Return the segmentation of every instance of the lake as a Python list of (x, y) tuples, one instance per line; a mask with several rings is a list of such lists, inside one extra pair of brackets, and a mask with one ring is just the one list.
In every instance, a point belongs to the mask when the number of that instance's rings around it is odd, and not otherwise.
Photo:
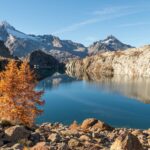
[(84, 119), (89, 118), (96, 118), (116, 127), (139, 128), (143, 129), (150, 128), (150, 78), (133, 78), (118, 76), (111, 78), (98, 78), (90, 79), (84, 76), (79, 78), (80, 77), (71, 77), (65, 74), (54, 73), (55, 74), (39, 82), (37, 89), (44, 89), (45, 91), (43, 98), (45, 100), (45, 104), (43, 107), (44, 113), (37, 118), (37, 123), (50, 122), (61, 122), (65, 124), (70, 124), (75, 120), (80, 124)]

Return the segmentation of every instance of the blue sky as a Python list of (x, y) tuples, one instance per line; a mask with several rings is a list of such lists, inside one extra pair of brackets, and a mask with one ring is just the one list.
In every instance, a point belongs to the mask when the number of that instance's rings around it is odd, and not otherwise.
[(0, 0), (0, 20), (6, 20), (11, 24), (17, 29), (23, 32), (33, 34), (53, 34), (63, 39), (68, 39), (85, 44), (87, 46), (94, 41), (102, 39), (111, 34), (115, 36), (122, 41), (126, 43), (130, 44), (134, 46), (140, 46), (146, 44), (150, 44), (150, 0), (12, 0)]

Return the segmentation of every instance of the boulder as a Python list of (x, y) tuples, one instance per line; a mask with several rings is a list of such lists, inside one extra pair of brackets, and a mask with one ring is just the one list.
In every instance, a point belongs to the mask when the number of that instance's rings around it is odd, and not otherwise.
[(57, 145), (57, 149), (60, 150), (70, 150), (67, 144), (63, 142), (62, 143), (58, 143)]
[(91, 118), (84, 120), (82, 124), (81, 125), (82, 130), (83, 129), (87, 129), (91, 127), (97, 123), (98, 121), (98, 120), (94, 118)]
[(0, 139), (4, 136), (4, 132), (2, 128), (0, 128)]
[(141, 130), (135, 129), (137, 130), (132, 131), (132, 134), (136, 136), (143, 134)]
[(32, 142), (33, 143), (38, 143), (40, 141), (41, 137), (41, 135), (37, 132), (33, 132), (35, 133), (31, 133), (30, 138), (29, 138)]
[(9, 141), (13, 142), (17, 142), (22, 139), (28, 139), (28, 138), (30, 135), (30, 131), (25, 128), (26, 127), (19, 125), (15, 125), (17, 126), (13, 126), (8, 128), (4, 131), (6, 135), (5, 134), (5, 138)]
[(79, 139), (82, 141), (90, 141), (90, 140), (89, 136), (85, 135), (81, 135)]
[(11, 149), (16, 150), (25, 150), (24, 146), (22, 144), (18, 143), (17, 143), (11, 147), (13, 148)]
[(81, 143), (76, 139), (70, 139), (68, 142), (69, 149), (70, 148), (72, 148), (80, 146)]
[(89, 129), (90, 128), (104, 130), (112, 130), (113, 128), (107, 124), (98, 120), (94, 118), (92, 118), (84, 120), (82, 124), (81, 123), (81, 128), (84, 129)]
[(50, 140), (52, 142), (58, 142), (60, 139), (60, 135), (56, 133), (53, 133), (49, 135), (48, 140)]
[(132, 134), (128, 133), (123, 133), (125, 134), (120, 135), (115, 141), (112, 145), (110, 149), (111, 150), (143, 150), (143, 148), (137, 137)]
[(79, 127), (76, 121), (75, 121), (69, 126), (70, 130), (77, 130)]
[(2, 140), (0, 140), (0, 147), (4, 145), (4, 144)]
[(47, 142), (40, 142), (38, 143), (29, 150), (50, 150), (50, 147), (45, 143)]

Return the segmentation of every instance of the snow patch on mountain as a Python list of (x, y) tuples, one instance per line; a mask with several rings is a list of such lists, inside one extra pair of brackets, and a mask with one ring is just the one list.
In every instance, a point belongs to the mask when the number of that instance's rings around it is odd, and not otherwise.
[(36, 40), (36, 38), (21, 32), (17, 30), (7, 22), (6, 21), (2, 21), (1, 23), (0, 21), (0, 29), (6, 30), (4, 31), (8, 33), (6, 34), (13, 36), (17, 38), (26, 39)]
[(13, 30), (8, 28), (7, 30), (8, 34), (15, 36), (17, 38), (28, 39), (35, 40), (37, 39), (33, 37), (25, 34), (16, 30)]
[(111, 35), (106, 38), (106, 39), (95, 42), (91, 45), (89, 46), (88, 50), (89, 54), (95, 54), (100, 52), (109, 51), (124, 50), (130, 48), (132, 48), (132, 46), (125, 44), (120, 41), (115, 37), (112, 35)]

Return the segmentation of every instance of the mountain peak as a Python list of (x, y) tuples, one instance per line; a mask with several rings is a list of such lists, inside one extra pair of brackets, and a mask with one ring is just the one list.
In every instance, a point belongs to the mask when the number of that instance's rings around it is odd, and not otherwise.
[(117, 39), (118, 40), (115, 36), (111, 35), (107, 36), (105, 40), (108, 39), (106, 40), (111, 39)]
[(1, 21), (0, 23), (0, 27), (9, 28), (10, 29), (14, 29), (14, 27), (10, 25), (7, 21)]
[(115, 36), (111, 35), (107, 36), (104, 40), (102, 40), (95, 42), (91, 45), (90, 46), (88, 49), (89, 51), (89, 53), (93, 53), (94, 54), (99, 52), (110, 51), (124, 50), (128, 48), (131, 48), (132, 46), (125, 44), (118, 40)]

